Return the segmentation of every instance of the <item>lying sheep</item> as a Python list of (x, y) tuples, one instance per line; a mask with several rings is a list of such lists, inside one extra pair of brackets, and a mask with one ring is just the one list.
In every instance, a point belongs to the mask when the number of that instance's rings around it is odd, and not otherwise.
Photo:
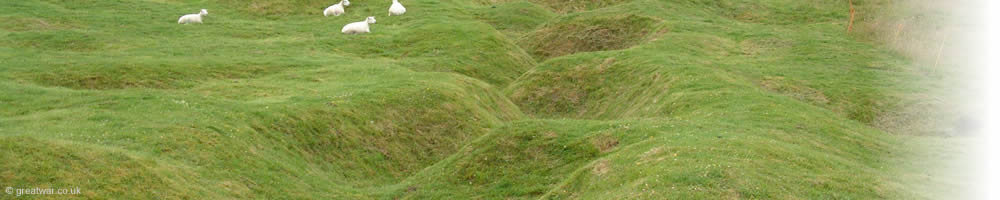
[(338, 16), (344, 13), (345, 13), (345, 6), (349, 6), (350, 4), (349, 0), (342, 0), (342, 1), (336, 4), (330, 6), (323, 11), (324, 16), (329, 16), (331, 15)]
[(371, 16), (368, 16), (365, 21), (358, 22), (354, 22), (346, 25), (342, 28), (342, 32), (346, 34), (368, 33), (370, 33), (370, 31), (369, 24), (373, 24), (377, 22), (376, 21), (375, 17)]
[(405, 7), (396, 0), (393, 0), (393, 2), (389, 9), (389, 15), (387, 16), (400, 15), (401, 15), (405, 13), (406, 11)]
[(201, 9), (200, 13), (196, 14), (191, 14), (183, 15), (183, 16), (179, 18), (178, 23), (181, 24), (198, 23), (202, 23), (202, 16), (203, 16), (208, 14), (207, 9)]

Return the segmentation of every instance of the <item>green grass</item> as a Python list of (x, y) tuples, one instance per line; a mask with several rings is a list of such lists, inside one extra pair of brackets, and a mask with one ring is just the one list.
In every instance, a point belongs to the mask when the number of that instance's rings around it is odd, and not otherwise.
[[(497, 1), (409, 0), (407, 15), (386, 17), (388, 2), (355, 1), (340, 18), (319, 15), (331, 1), (221, 0), (33, 0), (0, 2), (0, 108), (0, 187), (80, 187), (78, 198), (226, 199), (233, 198), (290, 199), (905, 199), (942, 197), (919, 189), (938, 186), (903, 184), (921, 178), (912, 171), (926, 167), (897, 155), (919, 154), (938, 139), (893, 135), (879, 124), (892, 119), (910, 97), (930, 89), (918, 63), (863, 33), (845, 35), (846, 3), (838, 1), (752, 0)], [(376, 15), (371, 34), (343, 35), (340, 26)], [(177, 25), (176, 17), (208, 8), (205, 24)], [(859, 6), (878, 7), (880, 1), (860, 1)]]

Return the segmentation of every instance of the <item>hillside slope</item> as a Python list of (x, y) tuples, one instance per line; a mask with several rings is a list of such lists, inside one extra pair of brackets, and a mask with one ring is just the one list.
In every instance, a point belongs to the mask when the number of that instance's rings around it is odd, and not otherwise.
[[(499, 199), (884, 199), (928, 198), (899, 185), (891, 161), (902, 145), (898, 138), (872, 126), (884, 113), (897, 108), (900, 98), (915, 89), (907, 84), (916, 81), (907, 59), (871, 42), (844, 33), (847, 14), (841, 1), (590, 0), (586, 1), (428, 0), (403, 1), (409, 13), (385, 18), (388, 2), (354, 1), (343, 17), (322, 17), (321, 10), (332, 2), (313, 0), (279, 1), (30, 0), (0, 2), (0, 47), (0, 156), (0, 178), (11, 187), (81, 187), (83, 198), (215, 199), (219, 198), (312, 199)], [(342, 25), (376, 15), (371, 34), (340, 35)], [(175, 17), (207, 8), (204, 24), (178, 25)], [(858, 4), (878, 7), (879, 0)]]

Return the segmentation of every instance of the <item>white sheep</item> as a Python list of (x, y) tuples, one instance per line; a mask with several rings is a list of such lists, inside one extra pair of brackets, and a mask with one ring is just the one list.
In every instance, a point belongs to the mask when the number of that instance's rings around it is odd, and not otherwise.
[(370, 33), (370, 31), (369, 24), (373, 24), (377, 22), (374, 16), (368, 16), (365, 21), (358, 22), (354, 22), (346, 25), (342, 28), (342, 32), (346, 34), (368, 33)]
[(387, 16), (399, 15), (403, 15), (406, 11), (405, 7), (396, 0), (393, 0), (393, 2), (389, 9), (389, 15)]
[(208, 14), (207, 9), (201, 9), (200, 13), (196, 14), (191, 14), (183, 15), (183, 16), (179, 18), (178, 23), (181, 24), (198, 23), (202, 23), (202, 16), (203, 16)]
[(336, 4), (330, 6), (323, 11), (324, 16), (329, 16), (331, 15), (338, 16), (344, 13), (345, 13), (345, 6), (349, 6), (350, 4), (349, 0), (342, 0), (342, 1)]

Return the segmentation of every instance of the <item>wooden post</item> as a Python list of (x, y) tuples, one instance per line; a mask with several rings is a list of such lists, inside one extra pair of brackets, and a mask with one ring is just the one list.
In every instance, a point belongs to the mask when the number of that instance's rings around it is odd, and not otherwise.
[(936, 57), (935, 64), (935, 70), (939, 65), (943, 49), (945, 46), (946, 41), (949, 39), (949, 32), (945, 31), (943, 37), (940, 42)]
[(855, 18), (855, 9), (853, 5), (853, 0), (849, 0), (849, 5), (850, 11), (849, 9), (850, 14), (849, 25), (848, 23), (847, 32), (849, 33), (851, 32)]

